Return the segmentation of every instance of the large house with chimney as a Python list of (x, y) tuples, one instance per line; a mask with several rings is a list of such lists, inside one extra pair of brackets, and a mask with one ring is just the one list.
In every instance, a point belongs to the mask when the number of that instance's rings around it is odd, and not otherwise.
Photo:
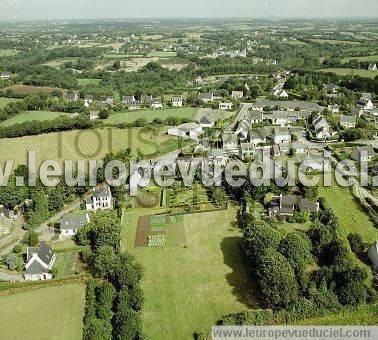
[(26, 281), (30, 281), (45, 280), (52, 279), (51, 271), (56, 259), (56, 255), (50, 246), (43, 242), (37, 247), (27, 247), (27, 262), (25, 266), (25, 270), (23, 275)]

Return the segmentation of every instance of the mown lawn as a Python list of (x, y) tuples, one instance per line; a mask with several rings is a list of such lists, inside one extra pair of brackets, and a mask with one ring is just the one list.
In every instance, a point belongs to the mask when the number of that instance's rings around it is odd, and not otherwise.
[(347, 237), (349, 233), (360, 233), (365, 242), (372, 242), (378, 238), (378, 230), (373, 225), (371, 221), (365, 212), (356, 201), (352, 195), (349, 188), (340, 187), (333, 179), (333, 185), (330, 187), (319, 186), (319, 196), (325, 198), (328, 205), (332, 207), (339, 220), (340, 224), (339, 232), (341, 237)]
[(0, 139), (0, 165), (6, 160), (14, 160), (14, 164), (26, 164), (26, 159), (27, 151), (32, 150), (36, 151), (37, 155), (37, 164), (49, 159), (61, 162), (65, 160), (96, 159), (101, 159), (108, 153), (112, 151), (115, 152), (129, 147), (132, 151), (133, 155), (137, 157), (138, 151), (146, 155), (150, 155), (157, 152), (161, 153), (165, 153), (179, 148), (178, 142), (176, 145), (176, 139), (165, 135), (163, 130), (155, 135), (151, 133), (142, 133), (140, 128), (125, 129), (105, 128), (101, 129), (78, 131), (66, 131), (59, 133), (52, 133), (8, 139)]
[(369, 325), (374, 326), (378, 324), (378, 304), (374, 304), (370, 305), (365, 305), (344, 310), (341, 312), (323, 317), (301, 320), (295, 324), (302, 325), (341, 325), (339, 326), (356, 325), (356, 326)]
[(9, 98), (0, 97), (0, 108), (5, 106), (7, 104), (11, 102), (17, 101), (19, 99)]
[(82, 321), (84, 313), (84, 307), (85, 289), (84, 285), (69, 285), (65, 286), (42, 288), (36, 290), (0, 297), (0, 334), (2, 339), (22, 339), (37, 340), (42, 339), (77, 340), (82, 339)]
[(142, 280), (142, 287), (146, 299), (143, 311), (143, 329), (149, 339), (192, 339), (193, 332), (204, 329), (209, 330), (223, 315), (238, 312), (249, 307), (253, 308), (257, 307), (254, 297), (256, 293), (256, 288), (249, 278), (249, 274), (243, 258), (241, 231), (233, 226), (236, 211), (233, 207), (226, 211), (184, 215), (184, 224), (187, 248), (170, 247), (160, 248), (134, 247), (134, 242), (138, 216), (147, 214), (146, 210), (133, 212), (124, 214), (122, 234), (122, 250), (127, 250), (136, 256), (137, 260), (144, 268), (144, 276)]
[(194, 119), (197, 113), (198, 109), (190, 107), (183, 107), (185, 108), (180, 108), (157, 110), (141, 110), (128, 112), (118, 113), (111, 115), (105, 122), (113, 124), (118, 123), (129, 123), (141, 118), (143, 118), (150, 122), (155, 118), (159, 118), (164, 119), (170, 117), (177, 117), (190, 119)]
[(374, 71), (359, 69), (337, 68), (329, 68), (327, 69), (322, 69), (318, 71), (322, 72), (333, 73), (340, 76), (344, 76), (348, 75), (355, 76), (359, 76), (367, 78), (374, 78), (378, 75), (378, 71)]
[(66, 115), (68, 114), (63, 112), (41, 111), (26, 111), (11, 118), (6, 120), (0, 124), (2, 126), (10, 126), (19, 123), (24, 123), (24, 122), (37, 120), (40, 121), (49, 120), (53, 120), (57, 118), (62, 115)]

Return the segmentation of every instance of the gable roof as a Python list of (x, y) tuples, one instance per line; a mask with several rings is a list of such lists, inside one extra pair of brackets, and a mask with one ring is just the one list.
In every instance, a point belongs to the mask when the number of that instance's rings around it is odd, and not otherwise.
[(51, 247), (49, 246), (44, 242), (42, 242), (39, 246), (36, 253), (37, 253), (37, 256), (47, 265), (49, 265), (54, 255), (54, 253)]
[(87, 215), (85, 214), (81, 215), (67, 214), (62, 217), (62, 219), (60, 225), (60, 229), (63, 230), (77, 230), (81, 228), (88, 223)]
[(207, 99), (212, 100), (213, 98), (213, 93), (199, 93), (199, 98), (200, 100)]
[(33, 261), (27, 269), (25, 270), (25, 274), (30, 275), (41, 275), (45, 273), (46, 273), (46, 269), (42, 267), (40, 263), (37, 261)]
[(2, 214), (9, 219), (10, 219), (10, 213), (9, 209), (5, 208), (4, 206), (0, 206), (0, 215), (2, 215)]
[(356, 117), (354, 116), (341, 115), (340, 119), (340, 123), (350, 123), (355, 124), (356, 122)]

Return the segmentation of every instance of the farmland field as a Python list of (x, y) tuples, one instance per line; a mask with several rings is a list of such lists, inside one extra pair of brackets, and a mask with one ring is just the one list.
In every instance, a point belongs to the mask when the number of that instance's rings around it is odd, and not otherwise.
[(323, 69), (319, 70), (320, 72), (335, 73), (336, 75), (343, 76), (349, 75), (354, 76), (359, 76), (367, 78), (374, 78), (378, 75), (378, 71), (374, 71), (359, 69), (337, 68), (329, 68), (327, 69)]
[(82, 320), (84, 312), (84, 303), (85, 289), (84, 285), (68, 285), (65, 286), (42, 288), (36, 290), (0, 297), (0, 330), (1, 338), (6, 339), (25, 339), (26, 336), (29, 340), (45, 339), (73, 339), (78, 340), (82, 338)]
[(104, 53), (103, 58), (108, 59), (121, 59), (134, 58), (143, 57), (143, 55), (139, 54), (123, 54), (119, 53), (121, 54), (105, 54)]
[[(43, 160), (51, 159), (63, 162), (65, 160), (94, 159), (100, 159), (111, 151), (115, 152), (125, 148), (130, 147), (135, 157), (138, 149), (145, 154), (151, 154), (158, 151), (165, 152), (163, 146), (168, 147), (168, 143), (174, 143), (175, 139), (169, 137), (160, 132), (156, 135), (146, 134), (139, 134), (141, 129), (135, 128), (131, 129), (102, 129), (79, 131), (67, 131), (59, 133), (54, 133), (8, 139), (0, 139), (0, 165), (6, 160), (14, 160), (14, 164), (25, 164), (28, 149), (37, 151), (37, 164), (40, 164)], [(169, 144), (170, 147), (174, 147), (174, 144)]]
[(20, 52), (16, 50), (6, 49), (0, 49), (0, 57), (6, 57), (13, 56), (19, 53)]
[(14, 92), (20, 94), (26, 94), (26, 95), (39, 92), (45, 92), (60, 91), (64, 91), (61, 89), (50, 87), (37, 86), (23, 85), (14, 85), (4, 89), (5, 90), (11, 89)]
[(187, 243), (186, 247), (147, 248), (134, 247), (134, 240), (139, 216), (145, 215), (147, 211), (151, 214), (152, 210), (128, 212), (124, 213), (122, 228), (122, 248), (129, 251), (135, 255), (138, 261), (144, 268), (144, 276), (142, 280), (142, 288), (145, 294), (146, 300), (143, 311), (143, 319), (144, 331), (147, 337), (153, 339), (192, 339), (193, 332), (204, 329), (209, 330), (223, 315), (240, 311), (249, 307), (256, 308), (256, 303), (253, 295), (256, 289), (249, 278), (242, 253), (241, 239), (241, 231), (233, 226), (236, 210), (232, 207), (225, 211), (185, 215), (183, 222)]
[(5, 106), (7, 104), (11, 102), (17, 101), (17, 99), (12, 98), (8, 98), (0, 97), (0, 108)]
[(175, 57), (177, 56), (177, 52), (165, 51), (158, 51), (154, 52), (150, 52), (148, 56), (151, 57), (157, 57), (162, 58)]
[(338, 45), (342, 44), (351, 45), (357, 45), (361, 44), (360, 42), (356, 41), (345, 40), (341, 40), (323, 39), (310, 39), (310, 41), (317, 43), (324, 43)]
[(0, 126), (10, 126), (14, 124), (21, 123), (28, 121), (32, 121), (36, 120), (40, 121), (47, 120), (52, 120), (62, 115), (67, 115), (67, 113), (62, 112), (40, 111), (26, 111), (7, 120), (1, 123)]
[(143, 110), (127, 112), (112, 114), (105, 122), (114, 124), (115, 123), (129, 123), (141, 118), (145, 118), (146, 120), (151, 122), (153, 119), (158, 118), (164, 119), (170, 117), (177, 117), (190, 119), (194, 119), (198, 110), (197, 108), (186, 107), (184, 108), (171, 109), (155, 110)]

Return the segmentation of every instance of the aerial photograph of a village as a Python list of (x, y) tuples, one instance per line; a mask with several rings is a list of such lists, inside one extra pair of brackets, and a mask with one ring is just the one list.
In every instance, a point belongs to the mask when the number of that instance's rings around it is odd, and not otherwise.
[(75, 0), (0, 0), (0, 340), (83, 340), (352, 339), (378, 339), (378, 0), (248, 0), (170, 0)]

